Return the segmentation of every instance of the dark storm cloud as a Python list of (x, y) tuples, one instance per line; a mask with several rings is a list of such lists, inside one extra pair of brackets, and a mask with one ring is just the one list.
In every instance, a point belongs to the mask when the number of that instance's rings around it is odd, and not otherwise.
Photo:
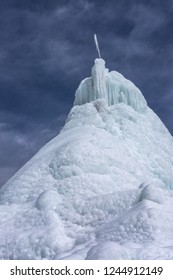
[(75, 90), (80, 80), (89, 75), (96, 53), (93, 40), (93, 34), (97, 33), (100, 43), (102, 56), (106, 61), (108, 68), (117, 70), (130, 79), (141, 89), (149, 104), (161, 118), (169, 129), (173, 132), (172, 120), (173, 114), (173, 83), (172, 79), (173, 71), (173, 58), (172, 51), (173, 37), (172, 33), (173, 25), (172, 15), (173, 11), (173, 1), (151, 0), (140, 1), (136, 0), (96, 1), (86, 0), (77, 1), (46, 0), (26, 1), (12, 0), (0, 0), (0, 7), (0, 133), (0, 181), (1, 185), (43, 145), (50, 139), (58, 133), (73, 102)]

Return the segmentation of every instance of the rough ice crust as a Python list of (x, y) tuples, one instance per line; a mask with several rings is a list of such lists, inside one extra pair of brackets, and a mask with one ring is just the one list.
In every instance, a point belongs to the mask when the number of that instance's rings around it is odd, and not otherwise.
[[(24, 166), (8, 181), (0, 191), (0, 259), (173, 259), (173, 138), (156, 114), (148, 107), (138, 110), (124, 103), (120, 103), (108, 106), (104, 84), (104, 72), (100, 71), (98, 76), (96, 66), (92, 71), (97, 78), (93, 87), (97, 96), (97, 100), (73, 107), (60, 134), (48, 143)], [(127, 80), (122, 78), (121, 83), (122, 88), (127, 88)], [(142, 99), (140, 93), (135, 102), (140, 104), (141, 109)], [(100, 59), (97, 64), (105, 64)], [(130, 90), (136, 90), (134, 84)], [(118, 92), (116, 87), (113, 91)]]
[(106, 100), (109, 106), (119, 103), (124, 103), (130, 106), (135, 110), (139, 112), (143, 112), (147, 107), (147, 103), (140, 90), (130, 81), (126, 79), (119, 73), (115, 71), (109, 72), (105, 67), (105, 61), (102, 59), (95, 59), (95, 64), (92, 69), (91, 77), (83, 80), (76, 91), (74, 105), (80, 105), (94, 101), (98, 99), (102, 99)]

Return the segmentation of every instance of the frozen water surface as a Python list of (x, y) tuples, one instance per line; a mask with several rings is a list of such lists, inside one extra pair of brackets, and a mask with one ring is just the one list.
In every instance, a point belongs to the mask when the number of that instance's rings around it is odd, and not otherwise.
[(131, 82), (115, 71), (109, 73), (105, 68), (105, 62), (101, 59), (96, 59), (92, 72), (92, 77), (81, 82), (76, 92), (74, 105), (69, 114), (65, 125), (60, 134), (46, 145), (4, 185), (0, 192), (0, 259), (173, 259), (173, 140), (171, 135), (158, 117), (148, 106), (140, 90)]

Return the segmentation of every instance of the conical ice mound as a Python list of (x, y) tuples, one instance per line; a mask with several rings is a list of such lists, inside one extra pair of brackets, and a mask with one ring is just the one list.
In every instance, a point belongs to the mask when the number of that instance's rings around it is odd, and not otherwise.
[(53, 139), (46, 145), (4, 185), (0, 192), (0, 259), (173, 259), (173, 212), (172, 208), (173, 200), (173, 138), (156, 114), (147, 106), (147, 102), (138, 88), (131, 82), (115, 71), (111, 72), (106, 69), (104, 60), (96, 58), (91, 77), (86, 79), (81, 82), (76, 92), (74, 105), (69, 114), (64, 127), (58, 136)]

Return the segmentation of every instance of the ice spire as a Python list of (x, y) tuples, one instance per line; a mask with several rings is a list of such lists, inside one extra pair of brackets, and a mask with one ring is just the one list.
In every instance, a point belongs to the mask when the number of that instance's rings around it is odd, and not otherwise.
[(106, 80), (106, 76), (105, 61), (100, 58), (96, 58), (95, 61), (93, 68), (92, 66), (91, 77), (87, 78), (82, 81), (76, 91), (74, 105), (81, 105), (88, 102), (91, 102), (98, 99), (104, 99), (108, 101), (107, 98)]
[(99, 58), (96, 58), (94, 62), (91, 73), (91, 77), (84, 79), (80, 84), (75, 94), (75, 98), (74, 105), (80, 105), (94, 101), (98, 99), (104, 99), (108, 106), (114, 105), (118, 103), (124, 103), (130, 106), (135, 110), (139, 112), (143, 112), (147, 107), (147, 103), (145, 99), (140, 91), (133, 83), (126, 79), (119, 73), (115, 71), (110, 72), (105, 66), (105, 61), (101, 57), (99, 46), (96, 34), (94, 34), (95, 43)]
[(95, 63), (93, 67), (92, 66), (91, 76), (91, 80), (93, 91), (94, 100), (102, 98), (106, 100), (107, 100), (106, 80), (106, 78), (105, 71), (106, 73), (105, 66), (105, 62), (103, 59), (99, 58), (97, 58), (96, 60), (95, 58)]
[(80, 86), (79, 87), (76, 92), (76, 96), (74, 104), (76, 105), (79, 104), (79, 105), (99, 99), (105, 99), (108, 103), (108, 98), (106, 86), (106, 74), (107, 70), (105, 68), (105, 62), (101, 57), (99, 46), (96, 33), (95, 35), (94, 33), (94, 39), (99, 58), (96, 58), (95, 61), (94, 65), (92, 68), (91, 74), (91, 78), (88, 78), (81, 82)]

